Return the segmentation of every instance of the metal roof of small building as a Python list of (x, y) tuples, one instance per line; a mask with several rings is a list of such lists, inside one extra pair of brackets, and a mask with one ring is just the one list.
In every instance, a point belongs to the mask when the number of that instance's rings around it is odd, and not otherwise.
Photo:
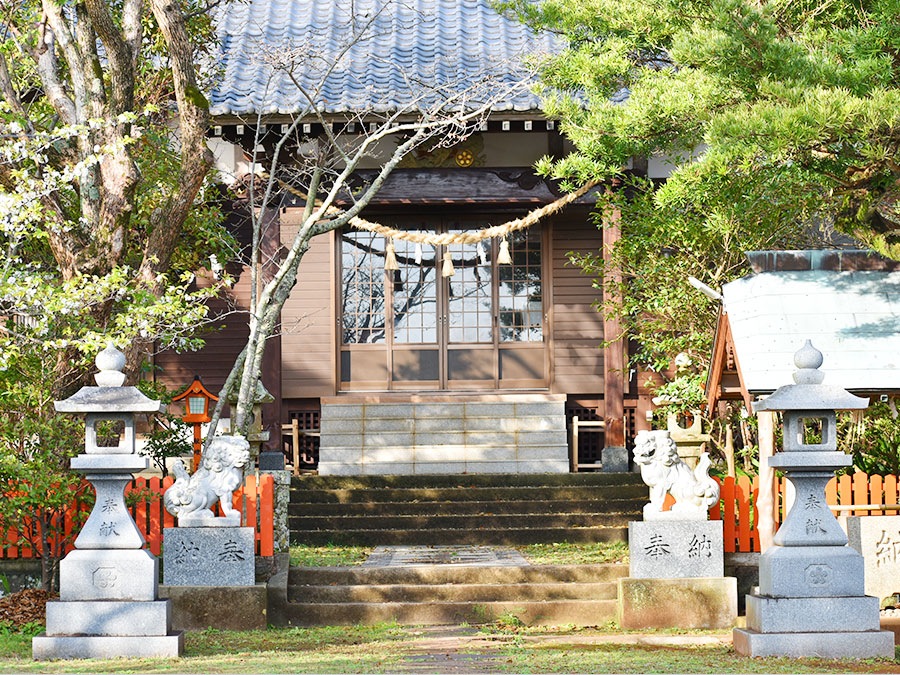
[[(522, 78), (521, 59), (525, 54), (557, 52), (562, 42), (549, 33), (535, 34), (523, 25), (492, 10), (489, 0), (410, 0), (398, 3), (387, 0), (248, 0), (220, 5), (216, 20), (221, 52), (216, 57), (223, 76), (211, 94), (211, 113), (216, 116), (269, 115), (290, 115), (302, 110), (307, 103), (297, 85), (310, 90), (320, 82), (325, 71), (334, 66), (316, 100), (322, 113), (335, 114), (368, 110), (378, 113), (406, 109), (422, 87), (450, 83), (489, 75), (509, 84)], [(521, 112), (538, 111), (538, 97), (524, 89), (492, 106), (493, 112)], [(272, 66), (288, 57), (304, 64), (291, 75)], [(353, 30), (371, 19), (369, 36), (352, 44)], [(334, 59), (346, 47), (336, 66)]]
[(824, 355), (825, 384), (858, 391), (887, 391), (900, 389), (900, 271), (834, 271), (814, 269), (806, 271), (765, 272), (745, 277), (724, 285), (722, 289), (724, 310), (727, 314), (744, 385), (750, 393), (770, 392), (792, 381), (794, 353), (809, 339)]

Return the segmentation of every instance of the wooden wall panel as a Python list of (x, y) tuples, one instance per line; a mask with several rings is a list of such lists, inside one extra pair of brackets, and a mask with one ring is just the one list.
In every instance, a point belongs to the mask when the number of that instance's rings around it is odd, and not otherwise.
[[(285, 305), (282, 315), (284, 330), (282, 337), (282, 397), (287, 398), (312, 398), (335, 395), (335, 324), (333, 295), (334, 291), (334, 233), (328, 233), (314, 237), (299, 266), (298, 281)], [(301, 209), (287, 209), (282, 215), (282, 240), (287, 244), (295, 234)]]
[[(171, 390), (182, 391), (198, 374), (211, 392), (218, 394), (224, 384), (236, 358), (245, 345), (249, 332), (246, 310), (249, 306), (250, 290), (250, 271), (237, 265), (229, 265), (228, 270), (236, 279), (227, 299), (215, 299), (209, 303), (212, 314), (232, 311), (213, 331), (203, 334), (205, 345), (201, 352), (179, 354), (173, 351), (164, 351), (156, 354), (153, 361), (155, 366), (155, 379)], [(197, 276), (198, 286), (205, 287), (210, 285), (205, 277), (209, 272), (202, 269)]]
[(553, 221), (551, 254), (552, 296), (552, 374), (551, 391), (555, 393), (576, 394), (598, 394), (604, 391), (603, 358), (600, 343), (603, 338), (603, 323), (601, 315), (591, 304), (598, 299), (599, 291), (593, 287), (591, 277), (583, 274), (581, 269), (569, 263), (567, 252), (573, 251), (581, 253), (598, 252), (602, 246), (602, 234), (590, 220), (590, 215), (577, 216), (571, 214)]

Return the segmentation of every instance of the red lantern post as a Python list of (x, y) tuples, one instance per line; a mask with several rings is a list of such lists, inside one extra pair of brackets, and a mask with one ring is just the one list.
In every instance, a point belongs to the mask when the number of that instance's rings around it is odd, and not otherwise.
[(182, 421), (193, 424), (194, 437), (193, 446), (194, 455), (193, 460), (193, 467), (195, 472), (199, 466), (202, 445), (201, 440), (201, 424), (210, 422), (209, 409), (210, 402), (218, 401), (218, 397), (214, 395), (205, 388), (199, 376), (195, 376), (194, 380), (185, 391), (172, 398), (173, 402), (185, 400), (185, 414)]

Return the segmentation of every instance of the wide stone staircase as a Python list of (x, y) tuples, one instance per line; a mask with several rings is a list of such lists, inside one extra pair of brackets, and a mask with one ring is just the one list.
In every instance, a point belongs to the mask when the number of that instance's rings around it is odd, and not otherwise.
[(304, 476), (293, 478), (288, 516), (292, 542), (308, 544), (374, 545), (487, 544), (515, 545), (533, 543), (627, 541), (627, 522), (641, 519), (641, 509), (647, 498), (647, 488), (637, 474), (576, 473), (572, 474), (450, 475), (412, 476)]
[[(270, 621), (283, 625), (340, 625), (394, 621), (412, 625), (489, 622), (505, 616), (529, 624), (601, 625), (616, 618), (616, 580), (627, 575), (628, 565), (529, 565), (517, 552), (506, 549), (508, 557), (476, 564), (454, 559), (452, 564), (430, 564), (415, 557), (395, 565), (400, 550), (424, 547), (432, 551), (458, 545), (470, 549), (505, 547), (534, 543), (627, 541), (627, 521), (640, 520), (648, 489), (636, 474), (552, 474), (488, 475), (303, 476), (292, 479), (289, 518), (292, 543), (383, 546), (360, 567), (283, 568), (269, 586), (278, 589), (276, 602), (270, 589)], [(390, 565), (375, 561), (378, 555), (391, 557)]]
[(287, 575), (287, 601), (276, 609), (279, 623), (298, 626), (370, 624), (391, 621), (409, 625), (424, 625), (489, 622), (502, 617), (511, 617), (530, 625), (601, 625), (616, 618), (616, 580), (627, 575), (628, 565), (513, 566), (484, 567), (474, 566), (430, 565), (406, 567), (291, 568)]

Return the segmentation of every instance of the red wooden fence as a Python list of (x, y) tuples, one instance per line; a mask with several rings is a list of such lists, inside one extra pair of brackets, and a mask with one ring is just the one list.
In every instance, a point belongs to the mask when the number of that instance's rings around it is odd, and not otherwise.
[[(233, 507), (243, 513), (242, 525), (255, 528), (257, 556), (272, 556), (274, 552), (274, 483), (271, 474), (261, 474), (258, 481), (254, 476), (247, 476), (243, 487), (233, 494)], [(131, 492), (147, 490), (155, 495), (149, 500), (139, 500), (137, 505), (131, 509), (135, 522), (147, 541), (147, 547), (154, 555), (160, 555), (162, 548), (163, 528), (175, 526), (175, 518), (164, 509), (161, 494), (174, 482), (172, 477), (136, 478), (126, 490), (126, 495)], [(0, 558), (31, 558), (35, 556), (30, 546), (20, 540), (20, 533), (11, 529), (0, 545)], [(66, 515), (65, 528), (66, 533), (71, 533), (73, 526), (73, 514), (78, 510), (88, 510), (85, 505), (74, 505)], [(70, 544), (67, 551), (74, 547)]]
[[(761, 551), (755, 505), (758, 494), (758, 477), (741, 476), (736, 478), (715, 479), (721, 484), (720, 503), (710, 509), (710, 519), (723, 521), (724, 552), (740, 552)], [(846, 474), (831, 480), (826, 487), (826, 500), (829, 505), (843, 507), (893, 505), (898, 504), (898, 477), (891, 475), (885, 477), (858, 472), (852, 475)], [(775, 496), (775, 520), (776, 526), (782, 522), (786, 514), (785, 499), (787, 480), (782, 478), (777, 481), (778, 492)], [(870, 513), (897, 515), (900, 510), (868, 509), (839, 510), (841, 515), (866, 515)]]

